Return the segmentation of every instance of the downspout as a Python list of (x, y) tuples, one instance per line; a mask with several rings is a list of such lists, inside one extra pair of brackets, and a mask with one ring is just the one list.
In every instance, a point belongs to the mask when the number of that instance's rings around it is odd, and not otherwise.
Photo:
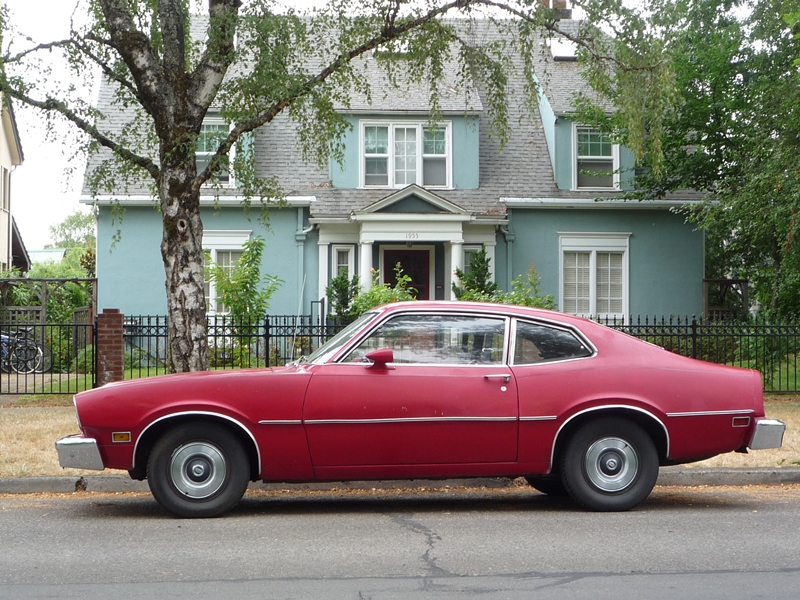
[(297, 207), (297, 229), (295, 234), (295, 238), (297, 250), (297, 290), (298, 306), (302, 308), (304, 301), (304, 279), (305, 275), (304, 254), (305, 241), (308, 233), (314, 229), (314, 224), (303, 229), (304, 217), (304, 207)]
[(508, 225), (500, 228), (505, 237), (507, 258), (506, 256), (507, 278), (507, 288), (510, 292), (511, 284), (513, 280), (513, 245), (516, 239), (516, 235), (512, 228), (512, 210), (507, 208), (508, 221)]

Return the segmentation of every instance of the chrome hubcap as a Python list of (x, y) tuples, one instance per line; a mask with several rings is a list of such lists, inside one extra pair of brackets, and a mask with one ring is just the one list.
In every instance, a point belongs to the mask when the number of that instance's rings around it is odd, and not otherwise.
[(210, 497), (220, 490), (225, 480), (227, 468), (225, 458), (218, 448), (206, 442), (192, 442), (176, 449), (172, 456), (170, 463), (170, 476), (173, 484), (178, 491), (192, 499), (202, 499)]
[(604, 492), (611, 493), (622, 491), (632, 483), (638, 472), (638, 456), (634, 448), (622, 439), (614, 437), (607, 437), (599, 440), (592, 444), (586, 453), (585, 464), (586, 475), (593, 486)]

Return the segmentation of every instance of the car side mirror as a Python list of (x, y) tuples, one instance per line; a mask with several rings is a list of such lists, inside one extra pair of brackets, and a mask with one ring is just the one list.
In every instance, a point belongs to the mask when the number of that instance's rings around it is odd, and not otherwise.
[(383, 348), (370, 352), (365, 357), (373, 363), (365, 368), (377, 370), (386, 370), (390, 368), (386, 364), (393, 362), (394, 358), (393, 351), (391, 348)]

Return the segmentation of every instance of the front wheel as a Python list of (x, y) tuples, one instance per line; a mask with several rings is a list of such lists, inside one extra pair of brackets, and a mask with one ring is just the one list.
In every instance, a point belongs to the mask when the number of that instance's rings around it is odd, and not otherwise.
[(214, 517), (224, 514), (238, 504), (248, 486), (250, 467), (247, 454), (238, 439), (226, 429), (218, 425), (193, 423), (182, 425), (168, 431), (160, 438), (151, 451), (147, 469), (149, 488), (160, 505), (177, 516), (192, 518)]
[(641, 427), (625, 419), (613, 417), (605, 417), (589, 423), (578, 429), (569, 441), (561, 460), (561, 473), (565, 489), (574, 500), (588, 509), (598, 511), (622, 511), (631, 509), (647, 498), (656, 483), (659, 465), (658, 455), (653, 441)]

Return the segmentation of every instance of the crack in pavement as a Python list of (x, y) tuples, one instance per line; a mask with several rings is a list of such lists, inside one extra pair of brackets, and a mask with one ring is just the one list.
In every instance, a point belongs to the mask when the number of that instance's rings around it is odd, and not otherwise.
[[(458, 576), (444, 569), (443, 569), (436, 564), (437, 558), (433, 556), (436, 543), (442, 540), (441, 536), (421, 523), (416, 521), (411, 518), (400, 515), (390, 515), (390, 519), (405, 529), (424, 536), (426, 545), (426, 549), (421, 558), (428, 571), (428, 576)], [(428, 584), (426, 580), (426, 588)]]

